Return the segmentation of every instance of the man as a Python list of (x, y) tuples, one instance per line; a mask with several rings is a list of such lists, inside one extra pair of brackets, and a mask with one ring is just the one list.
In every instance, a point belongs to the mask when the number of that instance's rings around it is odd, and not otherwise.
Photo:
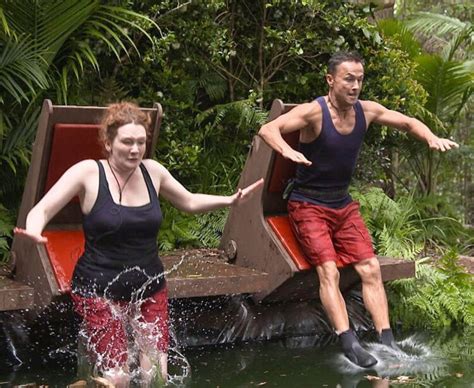
[[(362, 142), (368, 125), (375, 123), (392, 127), (406, 132), (427, 143), (431, 149), (445, 151), (458, 146), (455, 142), (437, 137), (420, 121), (384, 107), (376, 102), (358, 100), (364, 77), (363, 59), (356, 53), (338, 52), (330, 58), (326, 78), (329, 88), (328, 94), (309, 103), (300, 104), (287, 113), (262, 126), (258, 134), (276, 151), (289, 160), (298, 163), (294, 186), (289, 198), (288, 209), (292, 226), (306, 256), (316, 268), (320, 284), (320, 298), (327, 314), (340, 339), (344, 353), (353, 362), (362, 367), (372, 366), (378, 361), (362, 347), (350, 327), (345, 303), (339, 288), (339, 272), (335, 262), (353, 266), (361, 278), (364, 304), (371, 315), (381, 343), (396, 348), (394, 338), (390, 326), (387, 301), (379, 265), (374, 253), (369, 233), (360, 215), (358, 203), (351, 200), (348, 189)], [(282, 134), (300, 130), (299, 151), (292, 149), (283, 139)]]

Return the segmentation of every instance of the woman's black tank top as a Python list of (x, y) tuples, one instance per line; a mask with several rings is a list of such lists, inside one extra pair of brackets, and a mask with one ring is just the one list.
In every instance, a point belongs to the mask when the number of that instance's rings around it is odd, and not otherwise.
[(103, 165), (98, 160), (99, 176), (99, 185), (98, 196), (90, 213), (83, 217), (83, 227), (85, 238), (85, 250), (75, 268), (72, 281), (72, 291), (83, 296), (102, 296), (114, 300), (120, 300), (145, 299), (161, 289), (165, 283), (163, 266), (158, 254), (157, 236), (162, 220), (162, 214), (157, 194), (147, 170), (142, 163), (140, 166), (148, 191), (150, 202), (142, 206), (134, 207), (119, 205), (114, 202), (110, 192)]

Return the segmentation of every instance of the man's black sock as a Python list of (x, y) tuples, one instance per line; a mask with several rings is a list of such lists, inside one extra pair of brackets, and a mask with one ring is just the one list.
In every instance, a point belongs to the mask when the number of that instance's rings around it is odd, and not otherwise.
[(361, 346), (358, 340), (353, 331), (350, 329), (340, 334), (339, 335), (343, 351), (346, 357), (355, 364), (364, 368), (367, 368), (377, 363), (377, 360), (368, 352)]
[(379, 337), (379, 342), (385, 345), (394, 349), (395, 350), (400, 350), (395, 341), (393, 333), (391, 328), (387, 328), (389, 329), (383, 329), (380, 334)]

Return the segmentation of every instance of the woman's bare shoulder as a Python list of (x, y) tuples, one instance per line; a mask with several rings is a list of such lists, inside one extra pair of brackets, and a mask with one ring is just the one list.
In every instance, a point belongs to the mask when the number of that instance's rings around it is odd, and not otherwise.
[(97, 161), (92, 159), (87, 159), (79, 162), (70, 167), (67, 172), (80, 175), (97, 173), (98, 172), (98, 168)]
[(145, 167), (151, 176), (155, 179), (161, 180), (165, 175), (169, 174), (168, 170), (160, 163), (158, 161), (151, 159), (144, 159), (142, 162)]
[(155, 171), (159, 171), (166, 168), (163, 165), (157, 161), (153, 159), (143, 159), (142, 161), (143, 165), (147, 168), (147, 170)]

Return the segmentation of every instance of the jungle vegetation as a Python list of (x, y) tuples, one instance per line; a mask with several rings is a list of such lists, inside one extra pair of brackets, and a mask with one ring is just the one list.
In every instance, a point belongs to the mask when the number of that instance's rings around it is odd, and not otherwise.
[[(366, 77), (362, 98), (375, 100), (390, 108), (420, 118), (438, 135), (452, 137), (462, 145), (459, 150), (445, 154), (434, 153), (425, 146), (399, 132), (376, 126), (370, 127), (353, 184), (353, 196), (359, 201), (379, 254), (415, 259), (419, 269), (417, 279), (394, 282), (388, 287), (393, 320), (408, 325), (474, 325), (474, 290), (472, 276), (465, 275), (458, 262), (461, 254), (473, 256), (474, 186), (472, 181), (473, 141), (471, 128), (473, 99), (472, 24), (472, 5), (468, 2), (439, 5), (443, 2), (397, 1), (395, 19), (375, 20), (373, 7), (344, 1), (314, 0), (198, 0), (188, 1), (118, 0), (105, 3), (93, 0), (33, 1), (16, 2), (0, 0), (0, 157), (2, 186), (0, 192), (0, 252), (6, 261), (17, 209), (23, 188), (38, 111), (43, 98), (50, 98), (56, 103), (100, 105), (123, 99), (132, 100), (145, 107), (156, 101), (163, 104), (165, 115), (156, 156), (189, 190), (225, 194), (235, 190), (252, 138), (265, 119), (272, 101), (276, 97), (288, 102), (310, 101), (327, 90), (324, 79), (327, 60), (334, 51), (347, 49), (359, 51), (366, 60)], [(224, 210), (197, 217), (183, 214), (164, 203), (165, 216), (159, 239), (161, 250), (190, 246), (216, 247), (228, 213)]]

